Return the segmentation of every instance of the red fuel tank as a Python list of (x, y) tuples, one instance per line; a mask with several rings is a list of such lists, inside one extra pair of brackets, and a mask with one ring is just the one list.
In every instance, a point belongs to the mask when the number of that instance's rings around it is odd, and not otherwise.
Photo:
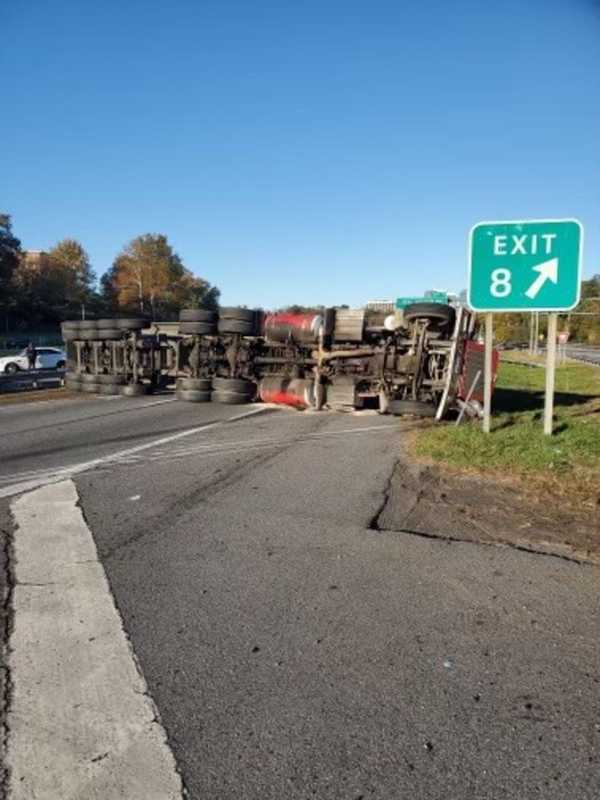
[(324, 323), (323, 316), (316, 314), (275, 313), (266, 315), (264, 319), (264, 330), (265, 338), (271, 341), (282, 343), (290, 340), (300, 343), (310, 343), (317, 342)]
[(314, 395), (314, 381), (307, 379), (295, 379), (283, 378), (279, 376), (263, 378), (259, 386), (259, 394), (260, 398), (263, 402), (280, 404), (292, 406), (298, 408), (305, 408), (313, 405)]

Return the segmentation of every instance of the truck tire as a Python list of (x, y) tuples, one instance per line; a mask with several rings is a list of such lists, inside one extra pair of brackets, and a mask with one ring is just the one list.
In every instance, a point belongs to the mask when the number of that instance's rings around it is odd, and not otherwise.
[(205, 378), (192, 378), (187, 377), (183, 378), (178, 378), (176, 384), (176, 389), (181, 391), (188, 390), (204, 392), (210, 392), (212, 389), (212, 380)]
[(123, 335), (123, 331), (115, 328), (110, 329), (98, 329), (98, 337), (104, 341), (113, 341), (122, 339)]
[(87, 328), (85, 329), (81, 329), (79, 333), (78, 338), (83, 341), (95, 341), (100, 339), (99, 329), (95, 328)]
[(238, 307), (224, 307), (219, 309), (219, 319), (227, 319), (250, 322), (254, 324), (256, 313), (253, 309), (249, 309)]
[(99, 393), (102, 395), (115, 396), (120, 394), (121, 384), (115, 383), (104, 383), (100, 384), (100, 388)]
[(114, 320), (115, 325), (114, 327), (122, 331), (136, 331), (141, 330), (147, 326), (147, 321), (142, 318), (124, 318)]
[(421, 401), (405, 400), (392, 400), (389, 404), (389, 412), (395, 416), (410, 415), (421, 417), (434, 417), (437, 410), (435, 406)]
[(80, 379), (79, 381), (79, 376), (75, 377), (71, 374), (67, 373), (65, 377), (65, 387), (72, 391), (82, 391), (82, 383)]
[(81, 384), (81, 391), (87, 393), (99, 393), (101, 388), (101, 384), (95, 383), (91, 383), (87, 382)]
[(179, 333), (183, 335), (210, 335), (216, 333), (217, 327), (215, 322), (208, 322), (199, 321), (195, 322), (179, 322)]
[(91, 373), (81, 373), (80, 378), (81, 382), (85, 384), (90, 383), (96, 384), (99, 383), (99, 376), (95, 374)]
[(227, 318), (223, 319), (219, 319), (218, 326), (218, 332), (222, 334), (237, 334), (245, 336), (254, 336), (256, 333), (256, 329), (254, 320), (251, 321)]
[(244, 379), (215, 377), (212, 380), (212, 386), (214, 390), (221, 391), (231, 391), (244, 394), (247, 394), (252, 397), (256, 394), (256, 387), (254, 382)]
[(143, 396), (147, 394), (148, 390), (147, 386), (143, 384), (136, 383), (134, 384), (128, 384), (120, 386), (120, 394), (123, 396), (130, 397)]
[(107, 374), (100, 374), (94, 377), (98, 378), (96, 382), (104, 385), (108, 385), (112, 384), (121, 385), (125, 383), (125, 379), (123, 375)]
[(192, 389), (176, 389), (176, 398), (181, 401), (198, 403), (205, 402), (210, 402), (212, 391), (203, 391)]
[(454, 308), (448, 305), (440, 303), (417, 303), (406, 306), (404, 310), (403, 315), (405, 321), (410, 323), (419, 319), (426, 319), (440, 327), (451, 327), (455, 318), (455, 313)]
[(179, 322), (199, 322), (216, 323), (217, 317), (217, 312), (205, 309), (182, 309), (179, 314)]
[(252, 402), (252, 397), (245, 393), (241, 393), (230, 391), (219, 390), (219, 391), (212, 391), (212, 401), (217, 403), (238, 405), (245, 404)]

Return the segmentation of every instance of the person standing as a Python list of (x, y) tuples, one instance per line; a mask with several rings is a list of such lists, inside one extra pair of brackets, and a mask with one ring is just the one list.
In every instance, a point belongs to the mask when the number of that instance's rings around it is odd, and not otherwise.
[(28, 366), (29, 370), (35, 369), (36, 362), (37, 356), (37, 352), (35, 346), (33, 342), (29, 342), (26, 352), (28, 361)]

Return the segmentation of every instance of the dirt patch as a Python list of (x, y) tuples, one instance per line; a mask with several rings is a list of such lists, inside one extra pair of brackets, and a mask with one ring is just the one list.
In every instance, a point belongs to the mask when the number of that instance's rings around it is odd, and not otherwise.
[(438, 538), (512, 546), (537, 552), (549, 553), (577, 560), (600, 563), (600, 505), (576, 505), (565, 502), (565, 498), (531, 492), (522, 486), (499, 482), (476, 476), (452, 473), (439, 466), (415, 463), (404, 457), (397, 464), (386, 491), (385, 501), (372, 527), (382, 531), (397, 531)]

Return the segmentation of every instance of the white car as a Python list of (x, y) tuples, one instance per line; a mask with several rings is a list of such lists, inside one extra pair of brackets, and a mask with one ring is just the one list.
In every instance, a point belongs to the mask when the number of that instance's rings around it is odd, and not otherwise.
[[(66, 354), (62, 349), (50, 347), (40, 347), (35, 349), (37, 354), (35, 366), (36, 369), (61, 369), (65, 367), (66, 361)], [(25, 349), (17, 355), (0, 357), (0, 374), (6, 373), (13, 374), (21, 370), (27, 370), (29, 365), (27, 355), (27, 351)]]

